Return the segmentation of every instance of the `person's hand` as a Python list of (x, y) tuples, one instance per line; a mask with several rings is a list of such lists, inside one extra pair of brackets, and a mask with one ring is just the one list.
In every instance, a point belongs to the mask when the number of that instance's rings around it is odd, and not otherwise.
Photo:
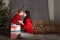
[(23, 21), (21, 20), (20, 19), (19, 23), (24, 25)]

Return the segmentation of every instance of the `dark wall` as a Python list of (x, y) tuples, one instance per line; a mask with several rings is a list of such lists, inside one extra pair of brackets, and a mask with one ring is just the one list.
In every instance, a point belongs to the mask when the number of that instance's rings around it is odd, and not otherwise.
[(16, 14), (18, 9), (22, 7), (23, 4), (25, 4), (25, 8), (23, 9), (28, 10), (29, 10), (31, 14), (31, 17), (34, 21), (36, 19), (37, 20), (42, 19), (49, 20), (49, 14), (48, 10), (49, 12), (48, 7), (48, 0), (10, 0), (10, 4), (13, 10), (12, 12), (12, 16)]

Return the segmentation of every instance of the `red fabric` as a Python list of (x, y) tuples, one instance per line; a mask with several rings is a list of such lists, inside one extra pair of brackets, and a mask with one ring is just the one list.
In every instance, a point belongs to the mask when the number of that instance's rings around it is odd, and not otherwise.
[(32, 23), (32, 22), (30, 18), (28, 18), (26, 19), (25, 28), (28, 33), (29, 33), (33, 34)]
[(19, 19), (20, 21), (20, 16), (21, 15), (17, 14), (12, 18), (11, 22), (15, 24), (16, 24)]

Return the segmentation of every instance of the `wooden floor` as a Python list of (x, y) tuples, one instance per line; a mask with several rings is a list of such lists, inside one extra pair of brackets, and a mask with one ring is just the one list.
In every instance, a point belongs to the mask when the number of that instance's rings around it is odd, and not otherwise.
[[(60, 35), (54, 34), (41, 34), (39, 35), (34, 35), (33, 37), (24, 39), (20, 39), (20, 38), (14, 40), (60, 40)], [(5, 36), (0, 35), (0, 40), (11, 40), (11, 39)]]

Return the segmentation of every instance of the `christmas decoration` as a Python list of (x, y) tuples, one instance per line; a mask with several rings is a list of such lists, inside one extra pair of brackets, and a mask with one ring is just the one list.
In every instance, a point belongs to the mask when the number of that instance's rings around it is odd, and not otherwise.
[(2, 2), (4, 1), (0, 1), (0, 8), (1, 8), (3, 9), (0, 9), (0, 26), (4, 26), (8, 21), (9, 23), (11, 18), (10, 17), (11, 9), (8, 5), (7, 9), (6, 7), (3, 8), (3, 7), (5, 3)]
[(0, 0), (0, 31), (1, 29), (0, 33), (5, 34), (6, 32), (6, 34), (10, 33), (6, 31), (9, 31), (10, 24), (11, 16), (11, 9), (8, 4), (8, 7), (3, 6), (6, 4), (2, 2), (4, 1), (2, 0)]

